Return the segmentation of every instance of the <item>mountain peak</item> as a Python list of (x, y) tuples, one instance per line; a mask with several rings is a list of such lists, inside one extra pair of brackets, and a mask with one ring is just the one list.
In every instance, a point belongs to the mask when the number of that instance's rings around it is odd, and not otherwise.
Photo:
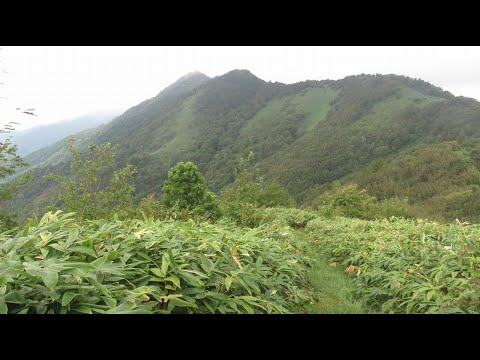
[(182, 92), (187, 92), (192, 90), (203, 83), (209, 80), (211, 78), (206, 75), (198, 71), (194, 71), (184, 75), (160, 92), (156, 97), (157, 99), (166, 96), (173, 96), (177, 95)]
[(253, 79), (259, 81), (263, 81), (248, 70), (246, 69), (234, 69), (220, 76), (217, 76), (217, 78), (228, 79), (228, 80), (249, 79)]
[(194, 79), (195, 80), (207, 80), (211, 78), (201, 72), (196, 70), (188, 73), (179, 78), (175, 83), (182, 82), (188, 80)]

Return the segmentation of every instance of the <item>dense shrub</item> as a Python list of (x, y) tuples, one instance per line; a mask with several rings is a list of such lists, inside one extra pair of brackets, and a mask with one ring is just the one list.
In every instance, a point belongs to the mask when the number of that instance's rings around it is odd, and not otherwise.
[(320, 202), (319, 211), (321, 215), (328, 217), (337, 216), (362, 219), (372, 219), (387, 218), (392, 216), (401, 217), (406, 216), (408, 205), (407, 199), (400, 199), (396, 198), (386, 199), (379, 201), (373, 196), (369, 195), (364, 189), (360, 189), (358, 185), (353, 183), (342, 185), (338, 182), (334, 182), (331, 189), (320, 196)]
[(288, 243), (273, 231), (263, 228), (246, 231), (227, 224), (196, 223), (192, 221), (127, 220), (123, 221), (89, 220), (77, 222), (71, 214), (49, 212), (38, 222), (32, 220), (14, 235), (0, 235), (0, 313), (235, 313), (282, 313), (295, 312), (310, 301), (304, 258), (289, 250)]
[(308, 222), (318, 217), (318, 214), (313, 212), (294, 208), (284, 208), (279, 207), (275, 208), (266, 208), (262, 213), (262, 222), (273, 223), (288, 226), (294, 228), (304, 228)]
[(402, 199), (395, 197), (388, 199), (384, 199), (383, 201), (377, 202), (373, 208), (372, 216), (376, 218), (380, 218), (401, 217), (406, 217), (409, 207), (407, 198)]
[(168, 177), (163, 186), (163, 201), (166, 206), (170, 208), (176, 208), (181, 211), (184, 210), (192, 210), (194, 214), (199, 214), (212, 219), (218, 219), (221, 215), (216, 194), (207, 190), (205, 180), (195, 164), (191, 162), (178, 162), (168, 173)]
[(388, 219), (369, 221), (340, 218), (331, 219), (319, 218), (308, 222), (307, 229), (314, 240), (317, 251), (328, 259), (332, 266), (342, 266), (352, 277), (355, 294), (363, 302), (378, 311), (390, 313), (480, 313), (480, 242), (480, 226), (443, 225), (422, 220)]
[(92, 143), (88, 144), (87, 151), (83, 152), (76, 146), (74, 136), (64, 141), (71, 155), (71, 168), (74, 173), (70, 176), (55, 174), (49, 174), (44, 178), (58, 182), (58, 189), (53, 208), (59, 208), (67, 212), (75, 212), (78, 219), (91, 219), (110, 218), (115, 215), (125, 218), (132, 212), (134, 190), (133, 177), (136, 170), (131, 164), (111, 173), (111, 169), (117, 152), (117, 147), (109, 143), (99, 145)]
[(279, 183), (272, 181), (266, 182), (257, 169), (253, 169), (253, 161), (254, 155), (251, 151), (246, 159), (241, 158), (238, 166), (236, 170), (236, 177), (234, 182), (223, 189), (221, 196), (221, 207), (225, 215), (239, 224), (251, 227), (257, 226), (262, 216), (260, 208), (279, 206), (294, 206), (293, 198), (288, 193)]

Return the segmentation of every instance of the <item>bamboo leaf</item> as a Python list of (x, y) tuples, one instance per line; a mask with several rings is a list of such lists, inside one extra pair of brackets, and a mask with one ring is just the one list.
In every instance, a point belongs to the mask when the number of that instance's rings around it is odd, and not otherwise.
[(225, 286), (227, 291), (229, 290), (233, 280), (234, 279), (230, 277), (226, 277), (225, 280)]
[(0, 314), (7, 314), (8, 312), (8, 307), (5, 300), (3, 296), (0, 296)]
[(177, 276), (173, 275), (170, 276), (166, 278), (165, 277), (165, 281), (170, 281), (175, 284), (178, 288), (181, 288), (180, 284), (180, 280)]
[(70, 292), (65, 292), (62, 298), (62, 303), (61, 301), (62, 306), (67, 306), (77, 295), (77, 294)]
[(161, 272), (164, 274), (161, 276), (166, 276), (167, 272), (168, 272), (168, 268), (170, 263), (169, 256), (167, 253), (164, 253), (162, 257)]
[(39, 271), (39, 274), (47, 288), (51, 290), (53, 290), (55, 287), (58, 281), (58, 273), (53, 271), (48, 271), (42, 270), (44, 271)]
[(154, 274), (162, 279), (163, 279), (165, 275), (163, 271), (161, 269), (157, 268), (150, 268), (150, 271)]
[(97, 257), (97, 256), (94, 250), (88, 247), (84, 246), (75, 246), (70, 248), (70, 251), (74, 252), (78, 252), (89, 255), (95, 258)]

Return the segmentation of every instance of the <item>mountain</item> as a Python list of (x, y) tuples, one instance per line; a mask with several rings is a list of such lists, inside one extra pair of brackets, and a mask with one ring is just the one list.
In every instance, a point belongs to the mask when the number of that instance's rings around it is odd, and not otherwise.
[(109, 121), (119, 114), (119, 111), (103, 111), (89, 114), (65, 121), (56, 123), (50, 125), (38, 126), (26, 130), (16, 131), (11, 134), (12, 142), (18, 146), (18, 150), (17, 153), (21, 156), (25, 156), (25, 155), (55, 143), (70, 135), (74, 134), (86, 129), (95, 127)]
[[(137, 200), (151, 193), (159, 194), (169, 168), (179, 161), (192, 161), (196, 163), (212, 189), (217, 192), (234, 180), (234, 170), (239, 158), (253, 151), (256, 159), (256, 166), (267, 179), (276, 179), (291, 193), (299, 204), (315, 206), (334, 180), (357, 182), (378, 198), (408, 197), (413, 215), (443, 221), (458, 218), (471, 220), (480, 219), (480, 171), (480, 104), (474, 99), (457, 97), (425, 81), (397, 75), (355, 75), (339, 80), (305, 81), (289, 85), (263, 81), (247, 70), (235, 70), (213, 78), (197, 72), (186, 75), (155, 96), (133, 107), (104, 126), (79, 135), (79, 144), (86, 147), (87, 137), (96, 143), (111, 142), (118, 146), (117, 168), (129, 162), (137, 167), (136, 188)], [(22, 212), (33, 209), (41, 209), (54, 189), (42, 176), (51, 172), (69, 173), (68, 157), (61, 142), (26, 156), (34, 171), (35, 181), (15, 199), (12, 207)]]

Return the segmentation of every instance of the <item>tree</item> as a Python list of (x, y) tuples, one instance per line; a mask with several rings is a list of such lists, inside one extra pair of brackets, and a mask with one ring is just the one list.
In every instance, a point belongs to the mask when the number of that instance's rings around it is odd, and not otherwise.
[(58, 182), (60, 189), (56, 201), (68, 212), (75, 212), (79, 218), (94, 219), (111, 217), (113, 214), (128, 215), (133, 203), (134, 186), (133, 181), (135, 170), (132, 165), (128, 165), (116, 171), (109, 177), (107, 176), (117, 151), (116, 147), (109, 143), (98, 145), (91, 142), (88, 146), (88, 154), (86, 159), (75, 145), (75, 137), (70, 137), (65, 142), (72, 156), (71, 167), (75, 173), (70, 177), (54, 174), (50, 174), (45, 177)]
[(179, 210), (192, 210), (196, 213), (203, 215), (210, 218), (215, 219), (220, 216), (220, 212), (216, 195), (207, 189), (205, 180), (195, 164), (191, 162), (178, 162), (168, 173), (168, 177), (163, 186), (163, 201), (166, 206), (172, 208), (174, 207)]
[(408, 210), (408, 199), (400, 199), (396, 197), (379, 201), (373, 196), (369, 195), (365, 189), (361, 189), (357, 184), (353, 183), (342, 185), (338, 180), (332, 183), (332, 189), (326, 192), (320, 196), (321, 205), (319, 208), (320, 213), (325, 216), (337, 216), (364, 219), (388, 218), (392, 216), (399, 217), (405, 217)]
[[(0, 141), (0, 179), (3, 179), (15, 174), (18, 168), (27, 166), (26, 162), (21, 157), (17, 155), (17, 146), (11, 142), (11, 137), (4, 138), (2, 137)], [(0, 204), (10, 199), (26, 184), (33, 178), (30, 172), (29, 172), (24, 175), (8, 182), (3, 183), (0, 187)], [(13, 214), (8, 213), (5, 209), (0, 208), (0, 231), (8, 230), (17, 226), (18, 225)], [(0, 134), (10, 133), (15, 130), (14, 125), (19, 125), (17, 122), (9, 121), (0, 128)], [(36, 109), (21, 110), (21, 108), (17, 108), (16, 110), (28, 115), (38, 116), (32, 112)], [(5, 69), (0, 69), (1, 73), (7, 73)], [(4, 84), (3, 79), (1, 79), (0, 85)], [(7, 99), (6, 97), (0, 96), (1, 99)]]
[(368, 194), (364, 189), (360, 189), (357, 184), (349, 184), (341, 185), (339, 181), (334, 181), (331, 191), (328, 191), (321, 196), (321, 203), (320, 212), (326, 216), (339, 216), (366, 219), (371, 218), (371, 211), (376, 202), (376, 198)]
[[(19, 167), (23, 167), (27, 165), (21, 157), (17, 155), (17, 146), (11, 143), (11, 139), (9, 137), (4, 141), (0, 141), (0, 179), (3, 179), (9, 176), (14, 175)], [(20, 188), (31, 180), (31, 174), (27, 172), (27, 174), (11, 181), (5, 183), (0, 186), (0, 204), (7, 200), (11, 199), (16, 194)], [(15, 217), (4, 209), (0, 207), (0, 231), (4, 231), (12, 228), (18, 225), (15, 220)], [(0, 133), (8, 133), (13, 130), (12, 122), (8, 123), (0, 129)]]
[(273, 181), (268, 182), (260, 175), (259, 170), (252, 167), (255, 154), (251, 151), (246, 159), (241, 158), (235, 172), (235, 182), (227, 186), (222, 190), (221, 201), (222, 207), (226, 215), (241, 224), (249, 226), (255, 226), (257, 220), (256, 209), (261, 207), (288, 206), (294, 205), (294, 201), (288, 192), (279, 184)]

